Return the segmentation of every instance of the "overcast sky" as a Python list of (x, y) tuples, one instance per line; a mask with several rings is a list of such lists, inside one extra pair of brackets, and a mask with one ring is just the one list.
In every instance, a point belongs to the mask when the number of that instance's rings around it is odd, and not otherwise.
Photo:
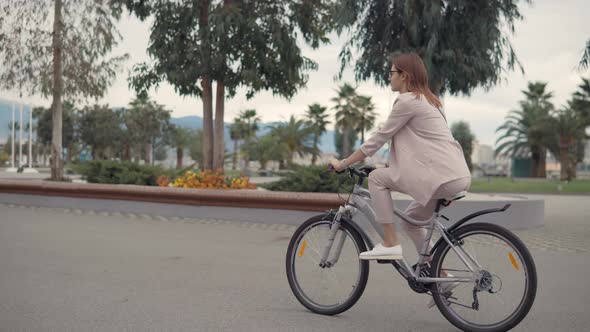
[[(469, 123), (480, 144), (493, 145), (496, 139), (495, 130), (502, 122), (507, 112), (516, 107), (528, 82), (539, 80), (548, 82), (548, 89), (554, 92), (553, 102), (558, 107), (565, 104), (581, 81), (581, 76), (590, 77), (590, 71), (578, 72), (575, 68), (581, 57), (586, 40), (590, 39), (590, 24), (586, 15), (590, 12), (590, 0), (566, 0), (562, 1), (538, 0), (531, 5), (523, 3), (520, 8), (525, 20), (516, 23), (516, 33), (511, 38), (516, 52), (525, 70), (524, 76), (518, 71), (505, 74), (505, 82), (487, 92), (480, 89), (474, 91), (470, 97), (456, 96), (444, 96), (443, 100), (449, 123), (463, 119)], [(230, 122), (241, 110), (253, 108), (260, 114), (263, 122), (287, 120), (291, 115), (302, 116), (310, 103), (316, 103), (332, 107), (330, 100), (335, 94), (335, 89), (344, 82), (354, 83), (352, 70), (347, 70), (341, 83), (332, 79), (339, 69), (338, 54), (344, 41), (343, 38), (332, 38), (332, 44), (313, 50), (304, 46), (304, 54), (318, 63), (320, 69), (310, 73), (307, 88), (302, 90), (290, 100), (273, 97), (270, 92), (261, 92), (250, 100), (246, 100), (244, 90), (238, 90), (237, 96), (225, 103), (225, 121)], [(112, 54), (130, 53), (126, 71), (120, 74), (102, 102), (114, 106), (126, 106), (135, 95), (127, 86), (127, 71), (136, 63), (150, 60), (145, 51), (148, 44), (150, 23), (140, 21), (128, 15), (122, 18), (119, 25), (123, 40)], [(170, 85), (162, 84), (158, 90), (151, 91), (151, 97), (171, 110), (173, 117), (196, 115), (202, 116), (202, 103), (198, 98), (179, 97)], [(377, 123), (384, 121), (397, 94), (370, 82), (357, 82), (359, 94), (372, 96), (378, 114)], [(37, 98), (28, 98), (27, 102), (50, 104)]]

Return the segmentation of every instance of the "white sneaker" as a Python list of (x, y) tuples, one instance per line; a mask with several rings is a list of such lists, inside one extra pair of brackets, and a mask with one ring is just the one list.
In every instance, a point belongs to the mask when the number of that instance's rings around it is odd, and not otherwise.
[(377, 244), (373, 249), (369, 251), (363, 252), (358, 257), (363, 260), (399, 260), (403, 258), (401, 244), (393, 247), (385, 247), (381, 244)]
[[(441, 288), (441, 291), (443, 294), (448, 293), (448, 297), (447, 295), (446, 298), (450, 297), (451, 293), (452, 295), (452, 290), (457, 287), (460, 283), (458, 282), (454, 282), (450, 283), (444, 283)], [(435, 304), (434, 298), (432, 297), (429, 302), (427, 306), (429, 308), (433, 307)], [(453, 275), (451, 274), (447, 274), (447, 277), (453, 277)]]

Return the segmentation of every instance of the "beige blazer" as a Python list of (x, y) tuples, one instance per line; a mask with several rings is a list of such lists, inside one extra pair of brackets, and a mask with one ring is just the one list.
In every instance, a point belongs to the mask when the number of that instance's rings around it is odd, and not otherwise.
[(404, 193), (409, 195), (420, 204), (424, 206), (428, 201), (440, 197), (431, 197), (441, 184), (454, 180), (471, 176), (460, 145), (452, 136), (442, 112), (428, 103), (427, 99), (422, 94), (417, 100), (414, 92), (399, 94), (384, 125), (359, 148), (367, 156), (371, 156), (391, 139), (391, 146), (389, 160), (389, 167), (392, 179)]

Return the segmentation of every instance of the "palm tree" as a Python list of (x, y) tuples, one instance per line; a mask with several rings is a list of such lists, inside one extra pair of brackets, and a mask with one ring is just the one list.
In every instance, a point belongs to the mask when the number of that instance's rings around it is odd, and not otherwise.
[[(358, 114), (359, 112), (355, 105), (354, 101), (356, 97), (356, 89), (348, 84), (346, 83), (337, 90), (337, 97), (330, 99), (337, 104), (333, 107), (336, 111), (336, 126), (339, 127), (342, 132), (342, 137), (347, 138), (351, 130), (355, 128), (355, 120), (359, 118)], [(351, 152), (350, 142), (346, 139), (343, 140), (343, 152), (344, 156), (348, 156)]]
[(561, 166), (560, 176), (561, 180), (571, 180), (576, 177), (576, 166), (578, 159), (578, 143), (584, 140), (585, 136), (584, 127), (580, 118), (580, 114), (571, 108), (572, 103), (570, 100), (569, 106), (555, 113), (553, 118), (551, 124), (555, 131), (554, 139), (548, 147), (560, 162)]
[(230, 127), (230, 137), (232, 141), (233, 139), (234, 144), (232, 160), (232, 169), (234, 170), (236, 169), (237, 159), (238, 154), (239, 142), (243, 137), (245, 129), (244, 128), (244, 124), (240, 117), (235, 117), (233, 123)]
[(358, 123), (356, 127), (356, 131), (361, 133), (361, 144), (365, 143), (364, 142), (364, 133), (372, 129), (376, 118), (376, 114), (374, 110), (375, 106), (372, 102), (371, 97), (359, 95), (355, 101), (356, 106), (359, 110), (359, 114)]
[(533, 177), (546, 177), (545, 164), (547, 147), (551, 142), (553, 130), (550, 125), (550, 114), (553, 110), (553, 105), (550, 101), (553, 95), (551, 92), (546, 92), (546, 83), (538, 82), (528, 83), (528, 90), (523, 91), (526, 99), (520, 102), (520, 109), (511, 111), (506, 118), (506, 122), (496, 129), (496, 132), (504, 131), (504, 134), (497, 139), (496, 143), (497, 147), (495, 153), (500, 156), (513, 157), (524, 157), (530, 154), (533, 164)]
[(582, 78), (582, 83), (578, 86), (578, 90), (573, 94), (573, 98), (571, 102), (571, 107), (578, 113), (584, 127), (590, 126), (590, 79)]
[(266, 170), (266, 166), (269, 161), (274, 160), (280, 161), (285, 159), (288, 148), (285, 143), (278, 143), (276, 138), (272, 133), (263, 136), (252, 141), (248, 144), (243, 145), (243, 149), (247, 151), (247, 154), (260, 163), (260, 170)]
[(172, 124), (170, 129), (171, 137), (171, 142), (172, 146), (176, 148), (177, 156), (177, 163), (176, 168), (180, 170), (183, 166), (184, 149), (187, 148), (191, 140), (191, 130), (183, 127), (179, 127)]
[(308, 109), (306, 113), (307, 124), (311, 129), (313, 133), (313, 147), (314, 151), (312, 153), (312, 165), (316, 165), (317, 157), (319, 154), (319, 148), (318, 146), (321, 135), (326, 132), (326, 127), (330, 122), (325, 119), (329, 116), (326, 112), (327, 108), (320, 105), (316, 103), (308, 106)]
[(307, 127), (305, 121), (296, 119), (293, 115), (290, 118), (289, 122), (284, 123), (280, 123), (272, 128), (271, 133), (276, 139), (279, 142), (283, 144), (287, 150), (287, 164), (291, 167), (293, 164), (293, 158), (296, 153), (302, 156), (307, 153), (313, 153), (314, 149), (311, 140), (312, 131), (310, 127)]
[[(241, 120), (243, 127), (242, 137), (247, 145), (256, 137), (256, 133), (259, 129), (258, 125), (260, 122), (260, 118), (254, 109), (249, 110), (241, 111), (239, 116)], [(245, 169), (247, 170), (249, 166), (250, 157), (247, 152), (243, 150), (245, 159)]]

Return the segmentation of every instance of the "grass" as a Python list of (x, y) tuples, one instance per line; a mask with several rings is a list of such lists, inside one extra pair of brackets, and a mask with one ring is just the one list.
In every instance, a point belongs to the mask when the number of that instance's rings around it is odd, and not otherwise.
[(469, 192), (484, 192), (507, 193), (535, 193), (558, 194), (562, 193), (583, 194), (590, 194), (590, 180), (574, 180), (569, 182), (556, 180), (530, 179), (524, 179), (516, 178), (512, 180), (510, 178), (502, 177), (498, 178), (493, 177), (487, 178), (473, 179)]

